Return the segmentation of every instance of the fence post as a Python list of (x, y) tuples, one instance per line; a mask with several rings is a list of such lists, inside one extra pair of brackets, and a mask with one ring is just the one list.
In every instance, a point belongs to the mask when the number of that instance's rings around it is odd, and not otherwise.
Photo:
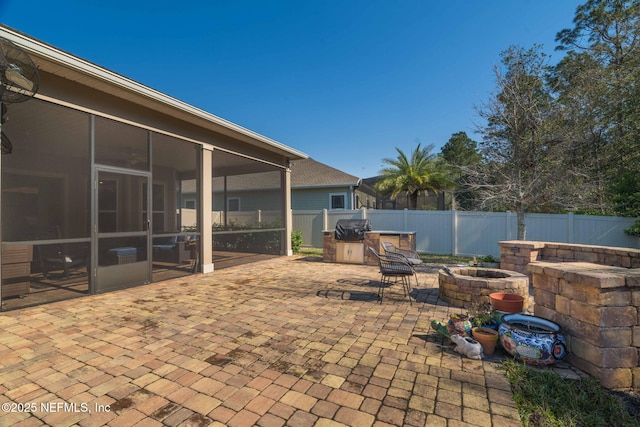
[(361, 210), (361, 219), (365, 220), (366, 218), (367, 220), (367, 211), (366, 207), (362, 207)]
[(511, 226), (513, 213), (510, 211), (506, 211), (505, 228), (506, 226), (506, 240), (511, 241), (509, 240), (513, 240), (512, 228)]
[(574, 213), (570, 211), (567, 215), (567, 242), (570, 243), (574, 243)]
[(258, 224), (261, 224), (262, 222), (262, 210), (259, 209), (257, 212), (257, 220)]
[(403, 213), (403, 231), (408, 231), (408, 209), (406, 208), (404, 208)]
[(457, 255), (458, 248), (457, 247), (457, 212), (454, 208), (451, 211), (451, 254), (453, 255)]
[(323, 230), (328, 230), (328, 211), (326, 208), (322, 210), (322, 220)]

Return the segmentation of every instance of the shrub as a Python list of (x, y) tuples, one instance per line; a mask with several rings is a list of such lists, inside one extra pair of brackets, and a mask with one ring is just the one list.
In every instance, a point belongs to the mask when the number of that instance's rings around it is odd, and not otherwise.
[(293, 230), (291, 236), (291, 244), (293, 252), (294, 253), (298, 253), (303, 242), (302, 232), (298, 230)]

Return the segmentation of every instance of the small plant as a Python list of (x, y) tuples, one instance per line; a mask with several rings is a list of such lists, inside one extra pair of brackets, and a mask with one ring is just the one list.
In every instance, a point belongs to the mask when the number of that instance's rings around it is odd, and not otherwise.
[(480, 262), (491, 263), (495, 263), (499, 261), (491, 255), (485, 255), (487, 256), (480, 257), (479, 260)]
[(467, 314), (471, 320), (474, 326), (481, 327), (486, 325), (490, 325), (494, 319), (495, 313), (492, 309), (490, 303), (486, 302), (482, 303), (474, 302), (471, 307)]
[(300, 250), (300, 248), (303, 242), (303, 239), (302, 232), (298, 230), (294, 230), (291, 234), (291, 244), (293, 253), (297, 254)]
[(630, 228), (623, 230), (626, 234), (631, 236), (640, 237), (640, 219), (636, 219), (635, 223)]

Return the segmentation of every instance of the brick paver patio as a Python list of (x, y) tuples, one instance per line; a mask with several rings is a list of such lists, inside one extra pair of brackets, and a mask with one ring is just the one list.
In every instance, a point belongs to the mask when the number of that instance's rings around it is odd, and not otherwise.
[(8, 312), (0, 313), (0, 426), (103, 426), (284, 426), (396, 426), (521, 425), (507, 380), (498, 369), (499, 358), (477, 361), (461, 357), (429, 327), (431, 319), (447, 319), (450, 313), (461, 311), (437, 301), (437, 275), (426, 266), (419, 275), (420, 287), (412, 292), (414, 303), (410, 306), (399, 285), (386, 290), (383, 303), (377, 303), (377, 267), (324, 263), (297, 257), (275, 259), (126, 290)]

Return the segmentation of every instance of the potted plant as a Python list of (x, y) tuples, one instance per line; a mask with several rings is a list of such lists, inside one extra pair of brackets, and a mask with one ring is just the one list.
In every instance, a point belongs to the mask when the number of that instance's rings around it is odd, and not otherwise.
[(496, 319), (496, 313), (488, 302), (482, 303), (473, 303), (470, 309), (467, 314), (471, 321), (474, 327), (483, 327), (497, 330), (498, 326)]
[(462, 336), (467, 336), (471, 335), (472, 324), (468, 315), (460, 314), (452, 314), (447, 324), (447, 329), (450, 335), (456, 334)]
[(482, 267), (489, 268), (499, 268), (500, 265), (498, 260), (491, 255), (487, 255), (480, 258), (479, 259), (480, 264)]
[(483, 351), (485, 355), (490, 355), (494, 353), (496, 344), (499, 338), (499, 334), (497, 330), (489, 328), (483, 327), (476, 327), (472, 328), (472, 337), (482, 345)]

